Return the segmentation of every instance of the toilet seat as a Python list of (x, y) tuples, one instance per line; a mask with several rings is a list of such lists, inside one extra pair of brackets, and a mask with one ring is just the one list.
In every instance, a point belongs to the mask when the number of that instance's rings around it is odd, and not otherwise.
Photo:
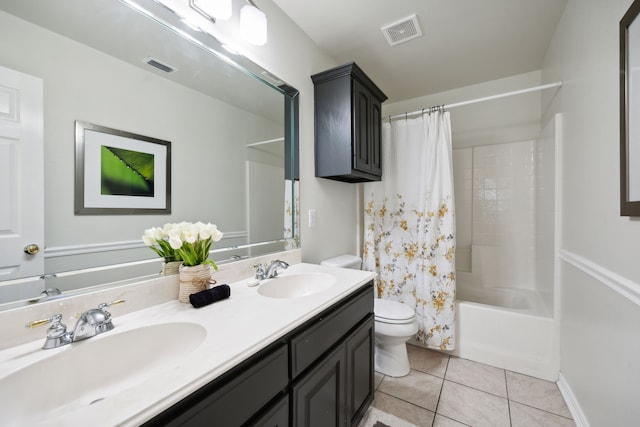
[(374, 307), (375, 321), (390, 324), (405, 324), (412, 323), (415, 318), (415, 311), (409, 307), (401, 303), (395, 301), (377, 298), (374, 301)]

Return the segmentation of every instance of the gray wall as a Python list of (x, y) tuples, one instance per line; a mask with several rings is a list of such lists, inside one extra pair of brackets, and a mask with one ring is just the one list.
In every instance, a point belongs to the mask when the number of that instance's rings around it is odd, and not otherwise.
[(560, 348), (561, 373), (583, 415), (583, 420), (593, 426), (636, 426), (640, 415), (637, 399), (640, 394), (640, 348), (638, 337), (640, 326), (640, 261), (640, 221), (619, 216), (619, 22), (632, 1), (628, 0), (570, 0), (547, 52), (543, 73), (544, 82), (563, 80), (565, 85), (553, 99), (543, 97), (543, 114), (547, 117), (557, 112), (563, 113), (563, 138), (561, 195), (562, 207), (561, 259)]

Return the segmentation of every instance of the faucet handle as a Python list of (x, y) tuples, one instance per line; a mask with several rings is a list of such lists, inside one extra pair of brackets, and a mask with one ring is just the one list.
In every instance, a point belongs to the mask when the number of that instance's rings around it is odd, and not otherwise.
[(122, 299), (118, 299), (108, 303), (102, 303), (98, 305), (98, 309), (104, 309), (102, 308), (108, 307), (126, 302), (126, 300)]
[(51, 323), (61, 323), (62, 318), (62, 314), (55, 314), (49, 318), (41, 319), (33, 321), (30, 322), (25, 325), (25, 327), (30, 329), (41, 326)]
[(56, 314), (47, 319), (42, 319), (30, 322), (25, 326), (28, 328), (32, 328), (44, 325), (50, 323), (52, 324), (47, 331), (46, 339), (42, 349), (48, 349), (55, 348), (69, 343), (73, 340), (71, 334), (67, 332), (66, 325), (62, 324), (62, 314)]
[(253, 268), (255, 271), (255, 279), (262, 280), (266, 278), (265, 265), (261, 263), (259, 263), (255, 265), (254, 264)]
[(89, 320), (91, 324), (102, 323), (110, 319), (111, 313), (104, 309), (107, 307), (123, 303), (127, 300), (122, 299), (118, 299), (108, 303), (100, 303), (96, 309), (91, 309), (81, 313), (80, 312), (76, 313), (75, 318), (79, 320), (84, 317), (86, 321)]

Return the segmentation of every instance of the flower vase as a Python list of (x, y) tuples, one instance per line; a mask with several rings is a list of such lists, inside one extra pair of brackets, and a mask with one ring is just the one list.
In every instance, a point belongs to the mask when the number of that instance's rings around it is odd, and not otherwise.
[(162, 268), (161, 275), (166, 276), (175, 275), (179, 273), (179, 268), (182, 262), (180, 261), (165, 261), (163, 264)]
[(189, 295), (208, 289), (210, 284), (215, 283), (211, 278), (211, 268), (207, 263), (194, 266), (188, 266), (180, 265), (179, 272), (179, 301), (183, 303), (189, 303)]

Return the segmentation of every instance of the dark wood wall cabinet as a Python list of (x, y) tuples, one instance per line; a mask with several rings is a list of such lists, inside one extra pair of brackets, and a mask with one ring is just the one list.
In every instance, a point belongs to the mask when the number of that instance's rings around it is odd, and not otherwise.
[(357, 182), (380, 181), (382, 174), (381, 143), (381, 104), (388, 98), (354, 62), (310, 76), (314, 82), (315, 105), (315, 176), (346, 182)]
[(351, 295), (326, 310), (223, 375), (149, 421), (144, 426), (222, 426), (226, 427), (245, 426), (276, 427), (348, 427), (357, 425), (373, 399), (374, 387), (374, 341), (373, 282), (369, 282)]

